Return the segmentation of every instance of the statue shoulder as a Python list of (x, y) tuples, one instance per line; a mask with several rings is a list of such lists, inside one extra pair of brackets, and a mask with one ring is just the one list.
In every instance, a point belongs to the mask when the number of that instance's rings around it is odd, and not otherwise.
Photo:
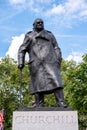
[(51, 37), (54, 37), (54, 34), (50, 31), (46, 30)]
[(52, 32), (47, 30), (46, 29), (47, 33), (51, 36), (54, 36)]
[(52, 32), (47, 30), (46, 31), (51, 34), (52, 34)]
[(30, 31), (25, 34), (28, 35), (32, 33), (32, 31)]
[(31, 37), (33, 33), (32, 32), (34, 31), (30, 31), (26, 33), (25, 36), (26, 37)]

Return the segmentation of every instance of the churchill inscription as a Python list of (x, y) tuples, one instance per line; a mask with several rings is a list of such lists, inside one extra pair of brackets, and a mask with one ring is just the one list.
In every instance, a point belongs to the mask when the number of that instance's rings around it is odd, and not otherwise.
[(42, 116), (44, 115), (38, 116), (34, 115), (36, 116), (33, 116), (29, 115), (31, 116), (27, 115), (29, 116), (24, 117), (26, 116), (17, 116), (15, 119), (16, 123), (20, 124), (25, 123), (25, 124), (28, 123), (34, 124), (38, 123), (42, 124), (41, 123), (47, 124), (51, 124), (54, 123), (52, 124), (59, 123), (67, 123), (65, 124), (70, 123), (71, 123), (71, 124), (76, 122), (75, 120), (74, 122), (74, 117), (72, 115), (68, 116), (67, 115), (65, 116), (61, 115), (60, 117), (59, 115), (53, 116), (48, 116), (50, 115), (46, 116)]
[(76, 111), (61, 111), (63, 112), (59, 111), (61, 112), (57, 111), (38, 111), (40, 112), (36, 111), (27, 111), (29, 112), (25, 111), (25, 112), (22, 111), (18, 112), (19, 111), (13, 113), (13, 115), (14, 119), (13, 117), (13, 130), (50, 130), (48, 129), (52, 130), (56, 129), (55, 130), (61, 129), (62, 130), (78, 130), (78, 126), (77, 113)]

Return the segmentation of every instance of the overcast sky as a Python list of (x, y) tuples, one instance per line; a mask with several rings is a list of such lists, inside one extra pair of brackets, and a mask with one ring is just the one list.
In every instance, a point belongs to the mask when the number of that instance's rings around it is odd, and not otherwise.
[(16, 59), (17, 59), (17, 52), (19, 47), (22, 43), (24, 38), (24, 36), (27, 32), (32, 30), (32, 26), (33, 22), (36, 18), (42, 18), (44, 21), (46, 31), (47, 30), (52, 31), (55, 36), (61, 49), (62, 53), (62, 57), (65, 59), (72, 59), (77, 61), (77, 62), (81, 61), (81, 56), (85, 54), (87, 54), (87, 0), (40, 0), (0, 0), (0, 58), (5, 56), (8, 55), (13, 58)]

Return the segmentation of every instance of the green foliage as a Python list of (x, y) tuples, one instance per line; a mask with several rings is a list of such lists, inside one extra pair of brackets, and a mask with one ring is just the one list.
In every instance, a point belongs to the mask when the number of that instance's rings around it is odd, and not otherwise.
[(56, 105), (55, 97), (54, 94), (48, 94), (46, 95), (45, 96), (45, 107), (55, 107)]
[[(20, 71), (19, 71), (17, 66), (17, 62), (12, 59), (11, 59), (9, 57), (3, 58), (0, 62), (0, 110), (4, 109), (5, 117), (5, 129), (8, 130), (9, 127), (9, 130), (11, 129), (12, 123), (12, 115), (13, 111), (17, 110), (20, 105), (20, 93), (22, 98), (22, 103), (24, 106), (28, 106), (29, 103), (29, 106), (31, 101), (29, 102), (30, 98), (32, 101), (31, 95), (29, 98), (29, 89), (28, 87), (30, 74), (29, 73), (27, 66), (25, 66), (25, 67), (22, 73), (23, 73), (22, 87), (21, 85), (20, 87)], [(22, 93), (19, 92), (23, 91), (22, 92)]]
[[(12, 122), (12, 115), (13, 111), (17, 110), (20, 105), (20, 95), (22, 98), (22, 105), (27, 107), (32, 106), (32, 102), (34, 102), (34, 96), (30, 95), (29, 92), (29, 84), (30, 74), (28, 68), (27, 61), (24, 68), (22, 72), (22, 85), (20, 85), (20, 71), (18, 70), (17, 63), (16, 61), (8, 57), (4, 58), (0, 61), (0, 110), (3, 109), (4, 109), (5, 115), (5, 130), (11, 130)], [(62, 61), (61, 72), (62, 77), (63, 81), (64, 90), (64, 94), (66, 102), (73, 110), (77, 110), (79, 115), (79, 122), (80, 130), (82, 130), (87, 127), (87, 113), (86, 115), (87, 109), (87, 55), (85, 55), (83, 56), (83, 60), (81, 63), (77, 64), (73, 61), (67, 62), (69, 61)], [(55, 98), (54, 94), (48, 94), (50, 95), (45, 95), (45, 106), (48, 107), (55, 107), (56, 105)]]
[(84, 55), (83, 57), (83, 61), (81, 63), (77, 64), (73, 61), (67, 62), (69, 61), (63, 61), (61, 70), (62, 70), (61, 74), (62, 74), (64, 86), (64, 89), (65, 99), (69, 107), (70, 106), (73, 110), (77, 110), (79, 115), (79, 124), (80, 128), (78, 129), (82, 130), (86, 128), (87, 128), (87, 113), (86, 115), (87, 109), (87, 55)]
[(74, 62), (72, 61), (70, 65), (70, 62), (66, 62), (67, 65), (68, 63), (68, 66), (66, 65), (67, 66), (65, 71), (62, 72), (62, 74), (64, 78), (64, 83), (65, 97), (68, 103), (72, 108), (77, 110), (81, 112), (87, 112), (87, 58), (86, 60), (87, 55), (83, 56), (83, 61), (79, 64), (78, 65)]
[[(12, 112), (16, 109), (18, 104), (17, 101), (17, 96), (15, 92), (15, 86), (17, 85), (13, 84), (12, 83), (12, 76), (14, 75), (14, 71), (13, 70), (15, 70), (17, 68), (14, 63), (15, 63), (15, 61), (11, 59), (7, 58), (5, 58), (1, 60), (0, 65), (0, 110), (3, 109), (4, 109), (5, 113), (5, 128), (9, 128), (8, 127), (10, 128), (12, 123), (10, 119), (11, 119), (12, 115)], [(13, 73), (11, 72), (13, 71)]]
[(86, 130), (87, 126), (87, 112), (80, 112), (78, 113), (79, 119), (79, 130)]

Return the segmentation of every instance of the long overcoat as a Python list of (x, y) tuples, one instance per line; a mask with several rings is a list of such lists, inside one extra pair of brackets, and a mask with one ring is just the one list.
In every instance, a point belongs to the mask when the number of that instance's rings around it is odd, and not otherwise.
[(60, 72), (61, 56), (61, 52), (57, 42), (53, 34), (50, 32), (46, 30), (42, 30), (42, 31), (38, 33), (39, 32), (34, 31), (28, 32), (25, 36), (23, 43), (20, 47), (18, 51), (18, 64), (24, 65), (25, 59), (25, 55), (27, 51), (29, 54), (29, 67), (31, 76), (30, 81), (30, 93), (33, 94), (37, 92), (49, 92), (60, 87), (62, 87), (62, 81), (61, 77)]

